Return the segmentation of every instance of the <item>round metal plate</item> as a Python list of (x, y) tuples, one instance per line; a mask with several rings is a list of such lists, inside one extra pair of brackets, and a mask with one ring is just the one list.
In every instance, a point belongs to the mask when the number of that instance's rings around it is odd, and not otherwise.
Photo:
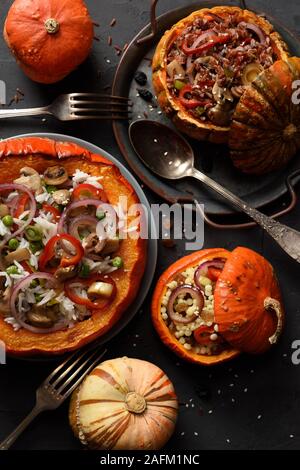
[[(124, 329), (137, 313), (141, 307), (150, 289), (155, 272), (157, 260), (157, 238), (153, 236), (156, 232), (156, 227), (149, 203), (143, 191), (137, 181), (127, 169), (114, 157), (104, 150), (88, 142), (81, 139), (61, 134), (51, 133), (33, 133), (31, 134), (18, 135), (10, 138), (43, 137), (55, 140), (72, 142), (91, 151), (91, 152), (102, 155), (106, 158), (114, 163), (120, 170), (123, 175), (132, 186), (136, 192), (148, 215), (148, 221), (149, 231), (152, 235), (148, 237), (147, 256), (147, 263), (143, 279), (135, 299), (128, 310), (124, 312), (120, 320), (109, 331), (94, 342), (97, 347), (104, 345)], [(57, 357), (53, 358), (43, 357), (37, 357), (35, 358), (22, 358), (25, 360), (57, 360)]]
[[(259, 208), (275, 201), (288, 191), (284, 181), (288, 175), (300, 166), (300, 155), (296, 156), (287, 168), (282, 171), (260, 177), (244, 175), (234, 168), (229, 157), (227, 146), (219, 146), (203, 142), (199, 142), (188, 139), (194, 149), (196, 157), (196, 166), (214, 179), (239, 196), (252, 206)], [(157, 44), (163, 33), (178, 21), (197, 9), (216, 6), (217, 2), (208, 1), (183, 7), (167, 13), (157, 18), (158, 31), (151, 43), (138, 45), (137, 40), (142, 38), (152, 31), (149, 23), (133, 40), (124, 54), (116, 72), (112, 94), (130, 97), (134, 103), (133, 110), (133, 120), (148, 117), (173, 127), (171, 122), (163, 116), (159, 108), (153, 108), (136, 94), (138, 85), (133, 78), (136, 71), (140, 70), (146, 73), (148, 80), (147, 88), (153, 92), (151, 76), (151, 59)], [(115, 121), (114, 126), (114, 133), (121, 151), (131, 168), (145, 184), (161, 197), (171, 202), (189, 199), (196, 199), (205, 205), (207, 215), (224, 215), (233, 213), (232, 209), (217, 196), (192, 179), (183, 180), (170, 183), (158, 178), (145, 167), (134, 152), (128, 137), (128, 122)], [(276, 19), (268, 16), (269, 20), (287, 43), (292, 54), (300, 56), (300, 40)]]

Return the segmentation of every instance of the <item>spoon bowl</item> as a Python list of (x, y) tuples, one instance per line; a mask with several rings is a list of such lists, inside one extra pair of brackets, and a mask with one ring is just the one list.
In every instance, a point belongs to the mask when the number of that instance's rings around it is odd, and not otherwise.
[(132, 122), (129, 128), (129, 136), (132, 146), (139, 157), (148, 168), (159, 176), (164, 178), (173, 180), (183, 178), (187, 176), (192, 175), (194, 166), (194, 153), (189, 143), (180, 134), (168, 127), (158, 122), (145, 119)]

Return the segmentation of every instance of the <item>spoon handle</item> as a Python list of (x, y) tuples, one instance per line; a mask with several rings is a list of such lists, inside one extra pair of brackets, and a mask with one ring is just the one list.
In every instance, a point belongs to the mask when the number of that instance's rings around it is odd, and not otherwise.
[(300, 263), (300, 232), (293, 229), (276, 221), (250, 206), (241, 199), (201, 172), (194, 168), (190, 175), (191, 176), (199, 180), (207, 186), (215, 191), (237, 208), (244, 212), (266, 231), (281, 247), (287, 254)]

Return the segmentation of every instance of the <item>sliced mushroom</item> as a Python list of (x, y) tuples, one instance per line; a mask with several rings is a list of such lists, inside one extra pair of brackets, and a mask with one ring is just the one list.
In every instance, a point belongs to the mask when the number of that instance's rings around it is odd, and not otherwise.
[(23, 185), (35, 192), (39, 193), (42, 192), (42, 185), (41, 178), (38, 172), (34, 169), (30, 167), (25, 167), (20, 170), (21, 176), (15, 180), (13, 181), (17, 184)]
[(61, 166), (57, 165), (50, 167), (44, 172), (44, 180), (47, 185), (58, 186), (64, 184), (68, 179), (68, 174), (65, 168)]
[(30, 253), (28, 249), (26, 248), (18, 248), (17, 250), (13, 251), (6, 255), (4, 259), (7, 264), (9, 265), (13, 263), (15, 261), (19, 262), (26, 261), (30, 259)]
[(117, 236), (110, 239), (107, 239), (106, 242), (104, 249), (103, 249), (101, 254), (103, 255), (107, 255), (111, 254), (115, 252), (119, 249), (120, 244), (120, 240)]
[(98, 256), (102, 251), (105, 245), (105, 240), (100, 240), (96, 233), (95, 232), (90, 234), (83, 240), (82, 244), (87, 254), (91, 254), (94, 253)]
[(257, 77), (263, 70), (263, 68), (261, 64), (257, 63), (252, 63), (247, 65), (243, 71), (242, 78), (242, 82), (244, 86), (250, 85)]
[(90, 295), (95, 296), (99, 296), (107, 298), (110, 298), (113, 292), (113, 285), (109, 283), (101, 282), (94, 282), (88, 289), (87, 293)]
[(230, 124), (231, 117), (231, 113), (227, 106), (219, 104), (217, 104), (217, 105), (209, 110), (207, 114), (209, 118), (212, 123), (218, 126), (226, 126)]
[(4, 204), (0, 204), (0, 216), (1, 218), (10, 213), (8, 206)]
[(30, 310), (27, 314), (27, 319), (30, 324), (38, 328), (51, 328), (55, 323), (58, 317), (58, 313), (54, 307), (48, 308), (50, 309), (40, 308), (34, 306), (31, 311)]
[(221, 105), (226, 101), (234, 102), (234, 98), (232, 95), (231, 91), (227, 88), (220, 87), (217, 81), (216, 81), (214, 85), (212, 90), (213, 96), (216, 102)]
[(78, 271), (76, 266), (68, 266), (70, 267), (58, 268), (56, 271), (54, 275), (56, 279), (60, 282), (70, 279), (76, 276)]
[(56, 203), (59, 205), (67, 205), (70, 201), (71, 194), (70, 196), (70, 191), (66, 189), (60, 189), (62, 190), (54, 191), (52, 194), (55, 204)]

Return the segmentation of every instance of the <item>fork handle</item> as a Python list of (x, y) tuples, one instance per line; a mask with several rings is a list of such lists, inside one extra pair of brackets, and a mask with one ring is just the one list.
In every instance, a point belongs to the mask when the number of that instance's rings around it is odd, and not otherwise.
[(36, 116), (41, 115), (52, 114), (49, 110), (47, 106), (45, 107), (30, 108), (20, 109), (16, 109), (10, 110), (6, 109), (4, 110), (0, 110), (0, 119), (16, 117), (29, 116)]
[(35, 406), (32, 410), (27, 416), (18, 426), (4, 441), (0, 443), (0, 450), (8, 450), (22, 433), (36, 417), (36, 416), (40, 414), (44, 409), (36, 405)]

